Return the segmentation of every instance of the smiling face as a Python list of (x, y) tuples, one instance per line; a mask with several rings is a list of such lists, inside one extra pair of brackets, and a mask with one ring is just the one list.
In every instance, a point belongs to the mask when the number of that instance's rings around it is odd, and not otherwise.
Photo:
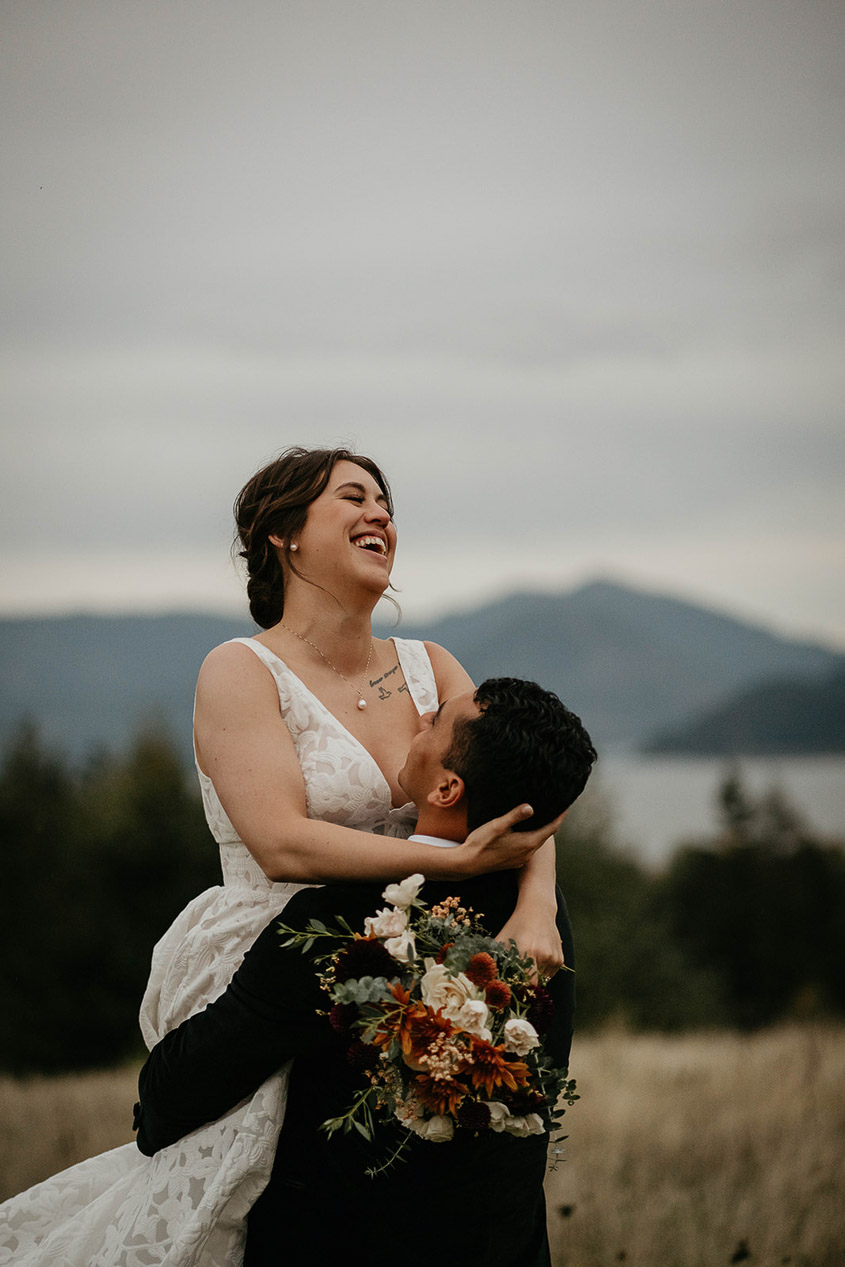
[(296, 566), (308, 579), (317, 581), (332, 591), (348, 583), (359, 583), (382, 592), (387, 587), (396, 549), (396, 532), (388, 506), (388, 499), (372, 474), (354, 462), (342, 460), (335, 463), (325, 490), (309, 506), (305, 525), (297, 539)]
[(452, 745), (456, 723), (478, 717), (480, 709), (474, 698), (474, 691), (469, 690), (443, 702), (437, 711), (425, 714), (420, 719), (420, 729), (411, 744), (406, 761), (398, 776), (398, 782), (409, 797), (420, 809), (447, 779), (451, 772), (444, 767), (444, 760)]

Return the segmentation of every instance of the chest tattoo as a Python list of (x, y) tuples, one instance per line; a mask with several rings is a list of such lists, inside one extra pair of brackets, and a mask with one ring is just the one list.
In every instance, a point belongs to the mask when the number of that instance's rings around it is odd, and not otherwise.
[[(394, 692), (386, 686), (387, 680), (398, 674), (399, 670), (399, 665), (398, 663), (379, 677), (370, 679), (369, 683), (370, 687), (378, 687), (378, 700), (383, 701), (389, 699)], [(408, 691), (407, 685), (404, 682), (395, 688), (399, 694)]]

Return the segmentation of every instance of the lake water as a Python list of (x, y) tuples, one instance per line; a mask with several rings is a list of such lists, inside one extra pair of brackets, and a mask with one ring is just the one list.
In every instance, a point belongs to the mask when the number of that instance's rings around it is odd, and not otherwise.
[(737, 767), (749, 793), (759, 794), (777, 787), (819, 837), (845, 841), (845, 755), (769, 758), (740, 758), (735, 764), (722, 758), (676, 758), (618, 755), (601, 758), (585, 794), (587, 811), (591, 800), (597, 798), (610, 815), (615, 836), (620, 844), (628, 844), (640, 859), (656, 865), (667, 859), (680, 841), (714, 835), (718, 822), (717, 791), (732, 767)]

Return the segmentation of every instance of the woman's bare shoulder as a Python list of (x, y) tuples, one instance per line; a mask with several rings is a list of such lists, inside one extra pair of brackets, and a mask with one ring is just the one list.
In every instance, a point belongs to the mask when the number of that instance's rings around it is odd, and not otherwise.
[(426, 641), (424, 645), (430, 659), (438, 689), (438, 696), (441, 700), (455, 694), (461, 693), (472, 688), (474, 684), (469, 675), (457, 659), (447, 650), (438, 644)]
[(265, 664), (251, 648), (242, 641), (229, 641), (216, 646), (205, 657), (200, 668), (198, 678), (198, 693), (220, 694), (242, 689), (247, 684), (272, 686), (272, 679)]

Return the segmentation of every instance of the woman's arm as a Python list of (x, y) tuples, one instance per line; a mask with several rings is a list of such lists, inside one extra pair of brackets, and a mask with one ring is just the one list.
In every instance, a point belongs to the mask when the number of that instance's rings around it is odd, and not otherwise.
[(450, 698), (475, 689), (475, 684), (467, 672), (455, 657), (440, 645), (426, 641), (424, 644), (430, 660), (434, 674), (439, 704)]
[(521, 953), (534, 959), (539, 973), (549, 978), (564, 965), (564, 956), (556, 920), (556, 867), (554, 838), (549, 838), (532, 856), (519, 873), (519, 896), (512, 916), (497, 934), (497, 939), (506, 943), (511, 940), (515, 941)]
[(518, 834), (508, 829), (527, 816), (522, 807), (474, 831), (465, 844), (450, 850), (375, 835), (307, 817), (305, 787), (293, 741), (280, 713), (277, 688), (272, 676), (250, 650), (233, 642), (214, 649), (205, 660), (198, 679), (195, 719), (195, 739), (199, 764), (213, 782), (221, 803), (237, 832), (270, 880), (325, 882), (331, 880), (395, 880), (417, 871), (432, 879), (449, 879), (522, 866), (548, 834), (548, 828)]

